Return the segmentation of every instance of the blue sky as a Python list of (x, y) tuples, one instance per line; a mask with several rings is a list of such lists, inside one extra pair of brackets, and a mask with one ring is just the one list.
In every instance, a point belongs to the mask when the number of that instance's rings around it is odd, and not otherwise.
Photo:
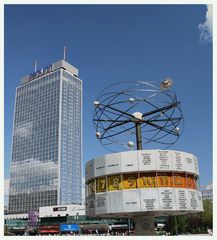
[(38, 68), (52, 63), (63, 58), (63, 46), (67, 47), (67, 60), (80, 70), (79, 76), (83, 81), (83, 163), (94, 157), (108, 153), (98, 142), (95, 137), (95, 133), (92, 122), (93, 102), (100, 91), (109, 84), (119, 81), (128, 80), (153, 80), (160, 81), (169, 76), (173, 79), (175, 89), (181, 104), (185, 120), (185, 129), (181, 138), (171, 149), (194, 153), (199, 159), (200, 179), (201, 185), (206, 185), (212, 182), (212, 42), (206, 37), (201, 43), (201, 34), (205, 34), (198, 26), (205, 26), (207, 9), (206, 5), (63, 5), (5, 5), (4, 33), (5, 95), (5, 162), (4, 166), (5, 172), (5, 179), (9, 179), (9, 171), (11, 152), (12, 126), (15, 95), (15, 89), (20, 83), (20, 78), (34, 71), (34, 62), (37, 58)]

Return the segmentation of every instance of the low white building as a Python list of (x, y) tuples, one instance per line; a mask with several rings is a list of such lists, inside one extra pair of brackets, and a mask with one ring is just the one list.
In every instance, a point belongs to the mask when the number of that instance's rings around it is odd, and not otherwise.
[(207, 199), (211, 201), (213, 201), (213, 185), (211, 184), (207, 186), (206, 186), (201, 189), (202, 194), (202, 198), (203, 200)]
[(77, 205), (73, 204), (73, 205), (50, 206), (40, 207), (39, 210), (39, 218), (52, 217), (72, 216), (76, 216), (85, 215), (85, 205)]
[[(39, 218), (52, 217), (72, 216), (78, 216), (85, 215), (85, 205), (78, 205), (75, 204), (71, 205), (66, 205), (50, 206), (40, 207), (39, 210)], [(28, 219), (28, 213), (25, 213), (21, 214), (9, 214), (4, 216), (5, 219)]]

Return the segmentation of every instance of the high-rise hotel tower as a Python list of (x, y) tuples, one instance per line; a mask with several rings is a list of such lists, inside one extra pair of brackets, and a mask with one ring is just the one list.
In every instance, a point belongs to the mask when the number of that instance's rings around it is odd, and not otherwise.
[(9, 213), (26, 213), (33, 210), (37, 211), (39, 207), (44, 206), (68, 204), (81, 204), (82, 200), (82, 163), (81, 159), (82, 155), (82, 82), (78, 77), (78, 70), (70, 64), (64, 60), (60, 61), (45, 67), (21, 79), (21, 85), (17, 87), (15, 104), (12, 141), (12, 153), (10, 179), (9, 206)]

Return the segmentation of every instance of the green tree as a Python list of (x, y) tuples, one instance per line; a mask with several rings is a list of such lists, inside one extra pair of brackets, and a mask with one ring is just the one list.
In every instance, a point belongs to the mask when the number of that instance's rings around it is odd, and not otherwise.
[(7, 225), (4, 225), (4, 235), (7, 236), (9, 235), (9, 233)]
[(208, 228), (213, 228), (213, 209), (212, 202), (209, 200), (204, 200), (203, 203), (204, 211), (200, 213), (196, 214), (190, 214), (183, 216), (177, 216), (178, 234), (187, 233), (185, 232), (198, 233), (206, 233)]
[(185, 234), (187, 231), (187, 216), (183, 215), (185, 216), (177, 216), (177, 220), (178, 234)]
[(189, 215), (187, 220), (188, 226), (188, 231), (192, 232), (193, 233), (198, 233), (207, 232), (207, 229), (213, 227), (213, 211), (212, 202), (209, 200), (203, 200), (203, 205), (204, 211), (200, 213), (196, 214), (193, 214)]
[(207, 228), (213, 228), (213, 205), (211, 201), (209, 200), (204, 200), (203, 202), (204, 212), (200, 213), (201, 221), (202, 221), (202, 225)]

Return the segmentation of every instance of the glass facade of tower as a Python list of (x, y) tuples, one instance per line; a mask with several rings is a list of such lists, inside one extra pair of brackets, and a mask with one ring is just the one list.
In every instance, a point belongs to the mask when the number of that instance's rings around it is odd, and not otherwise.
[(65, 69), (60, 68), (57, 70), (46, 74), (22, 85), (17, 88), (14, 116), (12, 151), (10, 184), (9, 201), (9, 213), (26, 213), (32, 210), (37, 210), (41, 206), (45, 206), (76, 203), (80, 204), (82, 200), (81, 191), (81, 110), (82, 84), (81, 80), (76, 77)]
[(82, 188), (81, 187), (81, 161), (77, 161), (81, 158), (81, 105), (81, 96), (82, 88), (81, 81), (79, 81), (70, 74), (63, 70), (62, 75), (62, 87), (61, 120), (61, 133), (60, 166), (60, 204), (67, 204), (72, 203), (76, 204), (81, 203)]

